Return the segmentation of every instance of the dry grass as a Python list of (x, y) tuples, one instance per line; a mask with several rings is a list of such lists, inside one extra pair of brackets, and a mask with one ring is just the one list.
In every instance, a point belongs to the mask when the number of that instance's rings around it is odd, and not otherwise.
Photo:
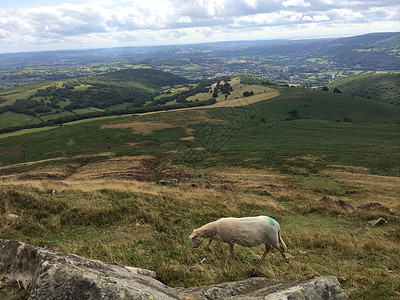
[(138, 134), (149, 135), (154, 131), (161, 130), (169, 128), (173, 128), (177, 127), (173, 125), (168, 123), (156, 122), (146, 121), (148, 122), (133, 121), (135, 122), (125, 123), (121, 123), (109, 125), (103, 125), (102, 124), (101, 129), (130, 129), (134, 131), (134, 132)]
[[(58, 161), (68, 158), (66, 157), (58, 157), (56, 158), (47, 159), (43, 160), (39, 160), (31, 162), (27, 162), (11, 165), (0, 167), (0, 169), (17, 168), (36, 165), (37, 164), (47, 163), (49, 162)], [(83, 158), (83, 157), (87, 158), (104, 157), (112, 156), (115, 154), (111, 152), (102, 152), (104, 153), (100, 153), (91, 155), (80, 155), (72, 157), (72, 159)]]
[(348, 190), (354, 191), (354, 195), (352, 195), (352, 200), (355, 205), (360, 205), (373, 202), (377, 202), (384, 206), (394, 209), (400, 209), (400, 203), (399, 199), (400, 191), (400, 177), (382, 176), (367, 174), (364, 169), (362, 173), (347, 172), (345, 171), (330, 171), (321, 172), (321, 175), (327, 176), (342, 184)]
[[(353, 299), (388, 299), (400, 296), (400, 248), (399, 219), (379, 210), (375, 216), (385, 216), (389, 223), (385, 226), (378, 228), (371, 227), (366, 220), (371, 216), (371, 212), (358, 211), (354, 212), (336, 210), (322, 204), (316, 205), (313, 199), (326, 195), (325, 191), (310, 189), (298, 185), (293, 177), (270, 170), (259, 170), (243, 168), (212, 168), (193, 171), (195, 177), (175, 185), (161, 186), (149, 181), (138, 181), (110, 174), (114, 172), (122, 173), (130, 168), (144, 171), (151, 156), (143, 156), (138, 158), (126, 157), (88, 164), (66, 179), (60, 180), (17, 180), (9, 178), (0, 182), (0, 238), (16, 238), (34, 243), (44, 242), (48, 247), (122, 265), (129, 265), (155, 270), (159, 279), (169, 285), (178, 286), (190, 286), (242, 279), (254, 276), (264, 276), (285, 281), (317, 275), (336, 275), (347, 292)], [(268, 214), (278, 220), (282, 228), (282, 236), (288, 247), (290, 264), (284, 263), (278, 251), (272, 250), (265, 261), (258, 261), (263, 249), (262, 245), (253, 248), (235, 247), (236, 259), (230, 259), (228, 245), (216, 242), (209, 252), (203, 246), (196, 250), (191, 249), (189, 235), (191, 231), (207, 222), (226, 216), (244, 216)], [(394, 177), (383, 177), (344, 171), (330, 170), (319, 174), (340, 182), (344, 186), (343, 197), (353, 204), (373, 201), (388, 205), (398, 193), (399, 179)], [(19, 214), (20, 218), (12, 223), (6, 220), (7, 213)], [(399, 213), (397, 201), (394, 211)], [(49, 192), (53, 189), (57, 191), (54, 195)]]
[(191, 112), (180, 112), (180, 110), (174, 110), (172, 113), (174, 114), (173, 118), (170, 118), (169, 111), (160, 113), (161, 112), (148, 113), (142, 114), (133, 121), (131, 122), (126, 122), (103, 125), (100, 129), (129, 129), (138, 134), (149, 135), (155, 131), (171, 128), (184, 128), (187, 133), (191, 135), (195, 131), (187, 127), (191, 125), (201, 124), (205, 122), (212, 123), (222, 123), (227, 121), (210, 118), (205, 110), (198, 110)]
[(190, 137), (185, 137), (179, 139), (182, 141), (193, 141), (197, 139), (193, 136), (188, 136)]
[(280, 95), (279, 90), (270, 88), (266, 88), (264, 87), (262, 88), (266, 91), (259, 94), (256, 94), (252, 96), (246, 97), (245, 98), (241, 97), (236, 99), (235, 98), (231, 99), (230, 97), (225, 101), (220, 101), (216, 103), (209, 107), (217, 108), (215, 107), (233, 107), (246, 106), (262, 101), (274, 98), (279, 96)]
[[(249, 105), (265, 100), (271, 99), (276, 97), (280, 95), (279, 89), (270, 88), (259, 85), (245, 85), (241, 83), (241, 77), (236, 77), (231, 80), (228, 83), (232, 86), (233, 90), (225, 101), (225, 94), (220, 94), (216, 99), (218, 102), (208, 107), (214, 108), (221, 107), (232, 107), (245, 106)], [(211, 93), (200, 93), (195, 95), (188, 98), (188, 99), (193, 101), (198, 100), (202, 101), (207, 100), (211, 98)], [(253, 91), (254, 95), (249, 97), (243, 97), (243, 92), (249, 92)], [(215, 82), (211, 87), (213, 90), (216, 86)], [(224, 84), (223, 80), (220, 84)]]

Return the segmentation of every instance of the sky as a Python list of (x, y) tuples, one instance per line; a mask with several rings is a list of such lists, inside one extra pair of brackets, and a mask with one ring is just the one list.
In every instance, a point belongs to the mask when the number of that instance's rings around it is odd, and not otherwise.
[(125, 46), (138, 46), (184, 44), (224, 41), (249, 40), (293, 39), (352, 36), (375, 32), (391, 32), (400, 31), (400, 0), (239, 0), (75, 0), (71, 1), (55, 0), (0, 0), (0, 53), (40, 51), (45, 50), (79, 49), (102, 48)]

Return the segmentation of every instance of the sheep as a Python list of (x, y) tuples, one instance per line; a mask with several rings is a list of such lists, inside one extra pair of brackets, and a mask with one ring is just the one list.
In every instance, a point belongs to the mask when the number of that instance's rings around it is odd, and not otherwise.
[(232, 217), (224, 218), (208, 223), (197, 229), (194, 229), (189, 238), (191, 238), (193, 248), (198, 248), (204, 239), (209, 238), (209, 242), (206, 248), (210, 249), (211, 242), (214, 240), (222, 241), (229, 245), (231, 255), (234, 257), (233, 246), (236, 244), (247, 247), (252, 247), (261, 244), (265, 244), (265, 251), (262, 256), (261, 261), (265, 258), (270, 249), (270, 245), (274, 247), (280, 251), (284, 259), (289, 262), (285, 253), (287, 249), (286, 245), (282, 239), (280, 233), (280, 225), (273, 218), (266, 216), (258, 216), (254, 217), (234, 218)]

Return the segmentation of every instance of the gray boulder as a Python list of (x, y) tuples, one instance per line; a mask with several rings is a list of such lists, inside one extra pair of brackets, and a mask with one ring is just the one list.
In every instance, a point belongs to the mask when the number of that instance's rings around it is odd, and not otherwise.
[(76, 255), (58, 252), (16, 241), (0, 240), (0, 280), (16, 281), (21, 289), (31, 289), (30, 300), (105, 299), (166, 299), (273, 299), (348, 299), (336, 278), (332, 276), (327, 276), (298, 281), (290, 283), (281, 283), (276, 280), (264, 278), (252, 278), (241, 281), (189, 288), (172, 288), (165, 285), (155, 279), (156, 275), (153, 271), (130, 267), (121, 267), (96, 260), (86, 259)]

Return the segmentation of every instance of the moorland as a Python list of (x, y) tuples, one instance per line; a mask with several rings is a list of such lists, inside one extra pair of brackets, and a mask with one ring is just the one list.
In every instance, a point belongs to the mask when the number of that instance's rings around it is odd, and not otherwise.
[[(52, 114), (72, 113), (79, 116), (79, 109), (95, 109), (88, 95), (88, 106), (64, 111), (62, 107), (73, 103), (69, 96), (57, 101), (60, 108), (51, 107), (60, 93), (87, 91), (101, 81), (100, 89), (120, 86), (147, 96), (134, 109), (162, 106), (145, 112), (132, 110), (129, 114), (116, 113), (5, 133), (0, 135), (0, 238), (15, 239), (46, 247), (124, 266), (128, 265), (154, 270), (161, 281), (172, 286), (194, 286), (261, 276), (286, 281), (318, 275), (335, 275), (351, 299), (394, 299), (400, 296), (400, 219), (400, 187), (400, 105), (374, 96), (347, 93), (345, 81), (341, 86), (327, 85), (327, 89), (310, 89), (291, 87), (260, 78), (241, 75), (218, 77), (199, 83), (168, 73), (151, 70), (152, 75), (146, 81), (122, 79), (128, 71), (60, 80), (58, 85), (40, 82), (3, 91), (9, 104), (21, 96), (11, 97), (21, 92), (32, 101), (49, 105)], [(267, 215), (275, 218), (281, 225), (283, 238), (288, 247), (289, 264), (283, 261), (278, 251), (271, 251), (264, 261), (258, 260), (264, 251), (262, 246), (251, 248), (235, 247), (237, 258), (231, 259), (227, 244), (215, 243), (209, 252), (203, 246), (193, 251), (188, 237), (193, 229), (221, 217)], [(0, 291), (0, 298), (11, 299), (24, 293), (5, 284)], [(165, 80), (173, 81), (151, 86), (151, 77), (166, 74)], [(100, 113), (115, 105), (134, 105), (133, 96), (130, 101), (98, 107)], [(369, 222), (383, 217), (387, 223), (373, 227)], [(45, 118), (45, 113), (36, 112), (35, 118)], [(211, 99), (204, 107), (193, 105)], [(16, 112), (6, 111), (0, 116), (10, 116)], [(42, 94), (48, 87), (52, 96)], [(177, 104), (188, 105), (166, 110)], [(19, 216), (10, 220), (10, 214)], [(17, 125), (21, 118), (14, 117)], [(2, 127), (10, 126), (7, 120)]]

